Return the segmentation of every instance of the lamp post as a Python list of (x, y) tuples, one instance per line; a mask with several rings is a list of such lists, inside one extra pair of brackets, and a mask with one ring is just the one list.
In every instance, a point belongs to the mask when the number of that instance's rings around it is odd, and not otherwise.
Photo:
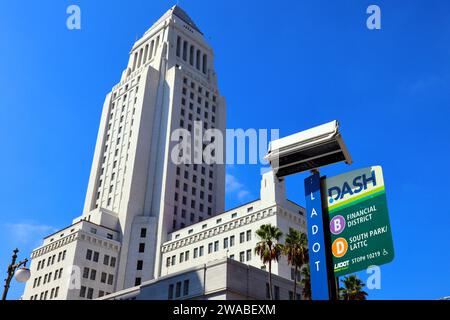
[(339, 162), (351, 164), (352, 159), (340, 133), (338, 121), (333, 121), (271, 142), (265, 159), (269, 161), (274, 172), (279, 179), (298, 173), (310, 171), (312, 175), (305, 179), (305, 194), (307, 214), (308, 238), (310, 257), (310, 271), (312, 298), (316, 300), (337, 300), (337, 290), (332, 263), (330, 236), (328, 216), (324, 203), (325, 199), (324, 179), (319, 172), (319, 168)]
[(10, 285), (10, 283), (14, 275), (18, 282), (24, 282), (28, 281), (31, 275), (30, 270), (26, 266), (28, 259), (21, 260), (16, 264), (17, 254), (20, 251), (16, 248), (17, 249), (13, 250), (12, 261), (10, 265), (8, 265), (7, 276), (5, 280), (4, 290), (2, 296), (2, 300), (6, 300), (7, 295)]

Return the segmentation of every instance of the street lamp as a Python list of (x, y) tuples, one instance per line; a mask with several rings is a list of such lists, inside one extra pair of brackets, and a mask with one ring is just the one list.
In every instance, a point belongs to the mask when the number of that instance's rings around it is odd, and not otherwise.
[(2, 296), (2, 300), (6, 300), (6, 298), (10, 285), (10, 283), (13, 277), (14, 276), (18, 282), (24, 282), (28, 281), (31, 275), (30, 270), (26, 266), (28, 259), (21, 260), (16, 264), (17, 254), (20, 251), (16, 248), (13, 252), (11, 264), (8, 267), (7, 273), (8, 275), (5, 281), (4, 290)]
[(307, 214), (308, 241), (312, 299), (324, 300), (337, 299), (337, 285), (334, 278), (334, 272), (332, 267), (331, 245), (329, 230), (326, 229), (329, 224), (328, 217), (323, 207), (324, 177), (320, 177), (319, 168), (321, 167), (340, 162), (351, 164), (352, 160), (339, 130), (339, 124), (337, 120), (270, 142), (267, 154), (264, 158), (269, 161), (276, 176), (280, 178), (302, 172), (311, 171), (311, 176), (305, 179), (305, 194)]
[(265, 159), (269, 161), (271, 166), (278, 178), (297, 173), (316, 169), (331, 164), (343, 161), (348, 164), (352, 163), (351, 157), (345, 145), (339, 130), (339, 124), (337, 120), (270, 142), (267, 155)]

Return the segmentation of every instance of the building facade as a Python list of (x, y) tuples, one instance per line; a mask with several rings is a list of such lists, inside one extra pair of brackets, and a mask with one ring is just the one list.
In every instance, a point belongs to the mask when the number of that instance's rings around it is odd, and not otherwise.
[[(164, 276), (156, 280), (151, 280), (135, 287), (120, 291), (100, 299), (101, 300), (211, 300), (267, 300), (270, 298), (269, 287), (267, 272), (247, 264), (240, 263), (229, 258), (224, 258), (216, 260), (187, 269), (182, 272)], [(273, 295), (275, 300), (302, 300), (301, 292), (302, 288), (299, 286), (294, 298), (293, 286), (293, 282), (283, 277), (273, 274), (272, 277)]]
[[(108, 243), (115, 241), (116, 251), (115, 273), (112, 288), (101, 290), (102, 285), (85, 284), (95, 291), (94, 297), (98, 296), (100, 291), (111, 292), (133, 286), (141, 281), (156, 278), (160, 275), (160, 248), (171, 232), (210, 217), (224, 210), (225, 169), (223, 164), (207, 164), (201, 161), (195, 164), (182, 164), (172, 161), (172, 153), (179, 141), (174, 139), (172, 133), (177, 129), (185, 129), (194, 137), (202, 136), (202, 132), (213, 129), (225, 132), (226, 110), (225, 101), (218, 91), (217, 80), (213, 65), (213, 51), (194, 22), (180, 7), (174, 6), (168, 11), (135, 43), (130, 52), (128, 64), (122, 74), (121, 80), (107, 95), (104, 103), (83, 213), (72, 225), (59, 232), (72, 241), (55, 245), (56, 237), (47, 237), (42, 246), (33, 251), (31, 269), (34, 278), (56, 272), (57, 264), (39, 268), (37, 262), (59, 254), (58, 250), (66, 250), (66, 263), (76, 263), (82, 270), (87, 261), (78, 261), (76, 257), (85, 255), (86, 246), (77, 227), (83, 226), (83, 232), (89, 233), (89, 222), (98, 232), (89, 236), (98, 243)], [(23, 298), (27, 300), (49, 290), (41, 284), (35, 286), (27, 284)], [(203, 141), (193, 141), (194, 146), (200, 145), (200, 151), (193, 149), (191, 158), (198, 157), (203, 150)], [(60, 285), (57, 297), (76, 297), (70, 292)], [(103, 245), (96, 249), (100, 256), (113, 254)], [(111, 230), (114, 239), (103, 237), (102, 229)], [(135, 268), (139, 262), (142, 268)]]
[[(27, 282), (23, 298), (28, 300), (67, 299), (126, 299), (132, 291), (135, 299), (173, 299), (264, 298), (266, 270), (253, 251), (258, 240), (255, 231), (263, 224), (273, 224), (287, 234), (290, 227), (306, 232), (304, 208), (286, 199), (284, 182), (270, 172), (263, 174), (259, 199), (224, 213), (225, 187), (225, 169), (223, 164), (203, 161), (202, 156), (210, 143), (215, 140), (214, 129), (225, 140), (226, 110), (225, 100), (219, 92), (213, 65), (213, 51), (205, 41), (201, 32), (188, 15), (176, 5), (161, 17), (132, 47), (127, 65), (118, 84), (107, 95), (104, 103), (83, 213), (68, 226), (46, 237), (42, 245), (31, 253), (31, 279)], [(293, 279), (291, 268), (283, 258), (271, 268), (276, 280), (280, 299), (288, 298)], [(189, 139), (190, 149), (178, 148), (185, 139)], [(225, 153), (211, 153), (216, 160), (225, 159)], [(202, 280), (198, 277), (202, 272), (207, 276)], [(225, 289), (217, 291), (214, 286), (220, 286)], [(248, 283), (246, 291), (242, 288), (243, 283)], [(246, 275), (235, 275), (245, 271)]]
[[(169, 234), (169, 240), (162, 244), (162, 272), (159, 278), (144, 282), (140, 285), (104, 297), (104, 299), (126, 300), (130, 299), (137, 300), (196, 299), (203, 300), (226, 299), (269, 299), (267, 268), (253, 250), (259, 240), (256, 231), (264, 224), (270, 224), (277, 227), (286, 235), (291, 227), (306, 234), (306, 220), (304, 208), (286, 199), (284, 180), (280, 181), (271, 171), (262, 176), (259, 199)], [(296, 298), (293, 293), (294, 270), (288, 263), (286, 258), (282, 255), (278, 262), (273, 262), (272, 271), (274, 276), (273, 291), (275, 299), (285, 300), (300, 299), (301, 286), (299, 284)]]

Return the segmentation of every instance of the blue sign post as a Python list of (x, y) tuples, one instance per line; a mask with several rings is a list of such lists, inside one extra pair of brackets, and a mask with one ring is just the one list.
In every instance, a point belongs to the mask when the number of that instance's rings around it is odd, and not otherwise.
[(327, 243), (325, 225), (322, 207), (321, 186), (321, 181), (320, 174), (317, 172), (305, 179), (305, 189), (306, 205), (308, 232), (308, 239), (310, 266), (311, 291), (313, 300), (331, 300), (331, 289), (329, 283), (330, 279), (329, 274), (329, 257), (327, 257), (327, 250), (329, 250)]

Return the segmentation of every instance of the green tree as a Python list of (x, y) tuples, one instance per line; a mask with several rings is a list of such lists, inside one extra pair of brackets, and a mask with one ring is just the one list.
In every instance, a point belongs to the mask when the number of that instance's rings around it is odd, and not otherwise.
[(308, 260), (307, 238), (306, 234), (302, 233), (295, 229), (289, 227), (289, 231), (286, 237), (285, 243), (283, 247), (283, 254), (286, 255), (288, 264), (294, 268), (294, 281), (293, 296), (295, 300), (296, 295), (297, 283), (298, 271)]
[(260, 240), (256, 245), (255, 249), (255, 253), (259, 255), (264, 265), (268, 264), (269, 280), (269, 295), (271, 300), (273, 300), (272, 283), (272, 261), (278, 262), (280, 255), (281, 255), (283, 246), (279, 243), (278, 243), (283, 234), (279, 228), (269, 224), (265, 224), (260, 226), (256, 233)]
[(339, 288), (339, 298), (342, 300), (366, 300), (368, 293), (361, 289), (366, 285), (355, 275), (345, 276), (341, 281), (344, 286)]
[(311, 288), (310, 275), (310, 271), (309, 266), (307, 263), (301, 270), (301, 283), (303, 288), (302, 293), (305, 299), (310, 300), (311, 300), (312, 296)]

